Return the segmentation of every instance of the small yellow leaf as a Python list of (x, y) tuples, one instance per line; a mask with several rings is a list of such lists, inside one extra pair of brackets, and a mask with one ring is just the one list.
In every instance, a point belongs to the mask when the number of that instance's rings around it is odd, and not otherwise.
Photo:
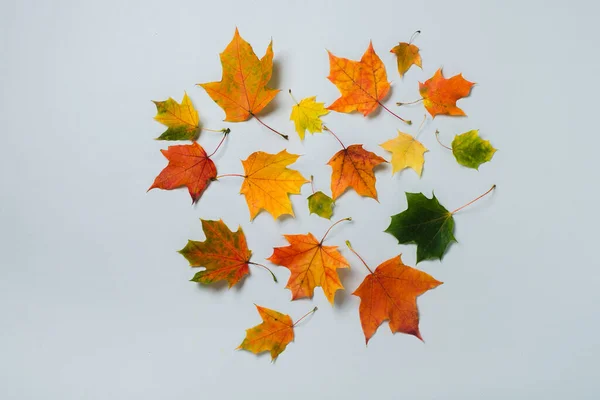
[(324, 103), (316, 102), (316, 96), (303, 99), (297, 104), (293, 106), (291, 115), (290, 116), (290, 120), (294, 122), (296, 131), (302, 140), (304, 139), (306, 129), (311, 133), (322, 132), (322, 122), (320, 117), (329, 113), (329, 111), (324, 107)]
[(424, 146), (411, 135), (398, 131), (398, 136), (395, 138), (387, 141), (380, 145), (384, 149), (392, 153), (392, 160), (393, 174), (406, 168), (412, 168), (421, 177), (424, 162), (424, 158), (423, 154), (428, 151)]

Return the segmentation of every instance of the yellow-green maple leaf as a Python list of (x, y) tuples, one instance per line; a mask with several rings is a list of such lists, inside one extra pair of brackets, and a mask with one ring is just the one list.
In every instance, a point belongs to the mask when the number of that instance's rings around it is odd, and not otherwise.
[(158, 137), (157, 140), (193, 140), (197, 139), (200, 130), (198, 114), (187, 94), (185, 93), (180, 105), (176, 100), (170, 98), (165, 101), (153, 101), (157, 109), (157, 113), (154, 119), (164, 125), (168, 128), (165, 132)]
[(316, 96), (303, 99), (292, 108), (292, 112), (289, 119), (294, 122), (296, 131), (302, 140), (304, 139), (306, 129), (312, 134), (318, 132), (322, 132), (323, 125), (320, 117), (329, 113), (329, 111), (324, 107), (324, 103), (316, 102)]

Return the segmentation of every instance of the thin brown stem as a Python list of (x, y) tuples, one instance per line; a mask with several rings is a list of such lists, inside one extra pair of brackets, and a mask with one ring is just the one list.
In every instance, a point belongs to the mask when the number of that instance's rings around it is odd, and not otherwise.
[(419, 30), (416, 31), (412, 34), (408, 43), (409, 45), (412, 44), (413, 40), (422, 32)]
[(424, 114), (424, 117), (417, 131), (417, 134), (415, 136), (415, 140), (421, 134), (422, 130), (422, 129), (427, 118), (427, 116), (428, 115)]
[(320, 243), (321, 245), (333, 227), (340, 223), (344, 221), (351, 221), (352, 219), (351, 217), (347, 217), (339, 220), (330, 226), (328, 230), (327, 230)]
[(322, 125), (323, 129), (326, 131), (327, 131), (333, 135), (334, 137), (340, 144), (343, 148), (345, 151), (346, 147), (345, 146), (336, 134), (327, 127), (328, 126)]
[(272, 128), (268, 125), (263, 122), (259, 117), (254, 114), (251, 113), (252, 116), (261, 124), (273, 132), (277, 134), (283, 138), (287, 140), (289, 140), (288, 136), (283, 134)]
[(441, 146), (451, 151), (453, 151), (453, 149), (443, 144), (439, 139), (439, 132), (437, 129), (435, 132), (436, 139)]
[(314, 183), (314, 179), (313, 175), (311, 175), (310, 179), (312, 191), (313, 195), (315, 192)]
[(373, 273), (373, 272), (361, 256), (352, 248), (351, 244), (347, 239), (346, 242), (345, 242), (348, 248), (361, 260), (364, 265), (368, 270), (372, 275)]
[(397, 107), (398, 106), (409, 105), (415, 104), (424, 100), (425, 99), (421, 98), (414, 101), (408, 102), (396, 102)]
[(308, 316), (313, 313), (317, 311), (318, 309), (319, 308), (315, 306), (312, 310), (307, 313), (295, 322), (293, 323), (292, 327), (294, 327), (300, 322)]
[(224, 128), (220, 130), (217, 130), (206, 128), (203, 127), (202, 130), (205, 131), (219, 133), (230, 133), (230, 129), (228, 128)]
[(261, 267), (268, 271), (271, 275), (273, 279), (276, 283), (278, 282), (276, 277), (272, 271), (267, 267), (265, 265), (249, 261), (246, 263), (253, 265)]
[(476, 198), (468, 203), (458, 208), (451, 212), (451, 214), (454, 214), (466, 207), (470, 205), (492, 192), (496, 187), (495, 183), (488, 191), (481, 195)]
[(378, 101), (378, 104), (387, 111), (394, 116), (404, 122), (409, 125), (413, 124), (412, 123), (410, 120), (406, 120), (401, 117), (393, 112), (383, 104), (382, 103)]
[(228, 135), (229, 134), (229, 130), (227, 131), (224, 130), (223, 132), (223, 136), (217, 147), (215, 149), (209, 156), (208, 154), (208, 158), (212, 157), (219, 149)]
[(246, 176), (239, 174), (223, 174), (218, 176), (214, 179), (218, 179), (224, 177), (239, 177), (246, 178)]

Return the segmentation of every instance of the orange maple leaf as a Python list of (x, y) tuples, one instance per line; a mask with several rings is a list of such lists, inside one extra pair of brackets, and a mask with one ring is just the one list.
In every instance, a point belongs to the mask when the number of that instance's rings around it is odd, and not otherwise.
[(192, 267), (204, 267), (205, 270), (198, 272), (191, 281), (209, 284), (221, 280), (225, 280), (232, 286), (249, 273), (249, 261), (252, 253), (248, 248), (244, 234), (240, 226), (236, 232), (232, 232), (222, 220), (214, 221), (201, 219), (202, 227), (206, 237), (204, 242), (189, 240), (187, 244), (179, 253), (185, 257)]
[(348, 246), (360, 259), (370, 272), (353, 294), (361, 299), (359, 310), (360, 319), (366, 342), (367, 343), (384, 320), (389, 320), (389, 326), (392, 333), (400, 332), (413, 335), (422, 340), (419, 328), (419, 314), (416, 302), (416, 298), (422, 294), (442, 284), (428, 274), (403, 264), (400, 255), (386, 261), (379, 265), (373, 272), (364, 261), (352, 248), (347, 240)]
[(284, 236), (291, 245), (284, 247), (277, 247), (268, 259), (271, 262), (289, 269), (291, 274), (286, 287), (292, 291), (292, 300), (307, 297), (312, 299), (315, 286), (321, 286), (328, 300), (333, 305), (336, 291), (343, 288), (337, 272), (337, 268), (349, 268), (349, 264), (337, 249), (337, 246), (324, 246), (323, 242), (330, 230), (337, 224), (351, 218), (345, 218), (333, 224), (320, 241), (311, 233)]
[(474, 83), (468, 81), (463, 78), (461, 74), (453, 76), (449, 79), (444, 79), (441, 68), (436, 71), (433, 77), (423, 83), (419, 82), (419, 88), (423, 101), (425, 107), (432, 117), (440, 115), (462, 116), (466, 115), (463, 110), (456, 106), (456, 102), (461, 98), (468, 96)]
[(240, 193), (244, 194), (250, 211), (251, 219), (254, 219), (261, 209), (268, 211), (275, 219), (284, 214), (295, 216), (292, 207), (288, 194), (299, 194), (302, 185), (309, 182), (298, 171), (287, 168), (288, 165), (294, 163), (299, 156), (283, 150), (276, 154), (271, 154), (260, 151), (251, 154), (246, 160), (242, 161), (245, 173)]
[(375, 186), (376, 179), (373, 170), (378, 165), (387, 161), (379, 156), (362, 148), (362, 144), (355, 144), (341, 150), (332, 157), (328, 163), (332, 168), (331, 184), (332, 198), (335, 200), (351, 186), (358, 194), (376, 199), (377, 201), (377, 192)]
[(372, 41), (359, 62), (335, 56), (328, 50), (330, 65), (330, 74), (327, 78), (337, 86), (342, 95), (333, 103), (326, 108), (339, 112), (348, 113), (354, 111), (359, 111), (365, 116), (371, 113), (380, 105), (384, 107), (381, 102), (386, 96), (391, 88), (387, 78), (385, 67), (381, 60), (375, 52), (373, 48)]
[(270, 43), (263, 58), (259, 60), (249, 43), (242, 38), (236, 28), (233, 39), (220, 55), (221, 64), (223, 69), (221, 82), (197, 84), (204, 88), (210, 96), (226, 113), (225, 121), (236, 122), (244, 121), (258, 113), (275, 97), (279, 90), (271, 89), (266, 86), (271, 78), (273, 66), (273, 59), (272, 40)]
[(148, 190), (157, 188), (169, 190), (185, 186), (188, 188), (193, 203), (197, 202), (200, 197), (208, 185), (216, 176), (216, 168), (214, 163), (210, 158), (202, 147), (196, 142), (189, 145), (183, 145), (169, 146), (167, 150), (161, 150), (161, 153), (169, 160), (168, 164), (155, 179), (154, 183)]
[(246, 330), (246, 337), (237, 349), (242, 349), (250, 351), (256, 354), (266, 351), (270, 351), (272, 362), (285, 350), (288, 344), (294, 340), (294, 327), (303, 319), (317, 310), (317, 307), (302, 317), (294, 323), (289, 315), (278, 312), (274, 310), (259, 306), (255, 304), (259, 314), (264, 322), (252, 328)]

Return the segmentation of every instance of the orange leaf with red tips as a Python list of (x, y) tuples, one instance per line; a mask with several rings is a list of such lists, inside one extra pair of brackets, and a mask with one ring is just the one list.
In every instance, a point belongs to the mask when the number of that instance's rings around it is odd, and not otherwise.
[(169, 160), (168, 164), (155, 179), (154, 183), (148, 190), (157, 188), (169, 190), (185, 186), (188, 188), (193, 203), (197, 202), (200, 197), (212, 179), (216, 178), (216, 167), (203, 148), (196, 142), (189, 145), (183, 145), (169, 146), (167, 150), (161, 150), (162, 154)]
[(353, 111), (360, 111), (365, 117), (375, 110), (388, 93), (390, 89), (390, 85), (387, 79), (385, 67), (381, 60), (375, 52), (371, 43), (359, 62), (344, 58), (338, 57), (329, 52), (330, 68), (330, 72), (328, 79), (335, 84), (341, 93), (341, 97), (329, 106), (327, 108), (331, 110), (345, 113), (349, 113)]
[(324, 237), (320, 242), (311, 232), (307, 234), (284, 235), (290, 246), (274, 248), (274, 253), (267, 259), (273, 263), (287, 268), (292, 272), (286, 287), (292, 291), (292, 300), (308, 297), (313, 297), (315, 287), (321, 286), (329, 302), (333, 305), (336, 290), (344, 289), (337, 272), (337, 268), (349, 268), (349, 264), (337, 249), (337, 246), (323, 246)]
[(271, 78), (273, 66), (273, 57), (272, 42), (270, 43), (264, 56), (259, 60), (249, 43), (242, 38), (236, 28), (233, 39), (220, 55), (221, 64), (223, 69), (221, 81), (199, 84), (226, 113), (225, 121), (236, 122), (245, 121), (262, 110), (275, 96), (280, 90), (267, 88), (267, 85)]
[(419, 314), (416, 302), (416, 298), (422, 294), (442, 284), (428, 274), (403, 264), (400, 255), (381, 263), (374, 272), (369, 269), (371, 273), (366, 277), (358, 288), (354, 291), (353, 295), (360, 297), (361, 301), (359, 308), (359, 313), (362, 327), (367, 343), (384, 320), (389, 320), (389, 326), (392, 333), (400, 332), (413, 335), (422, 340), (419, 328)]
[(463, 78), (462, 74), (456, 75), (449, 79), (445, 79), (442, 74), (442, 70), (438, 69), (433, 77), (423, 83), (419, 82), (419, 88), (423, 101), (425, 107), (432, 117), (439, 115), (462, 116), (466, 115), (463, 110), (456, 106), (457, 100), (468, 96), (474, 83), (468, 81)]
[(379, 156), (362, 148), (362, 144), (355, 144), (341, 150), (332, 157), (328, 163), (332, 168), (331, 186), (332, 198), (335, 200), (351, 186), (358, 194), (376, 199), (377, 201), (377, 192), (375, 186), (376, 179), (373, 170), (379, 164), (386, 162), (386, 160)]
[(249, 274), (249, 261), (252, 253), (248, 248), (244, 233), (240, 226), (236, 232), (232, 232), (222, 220), (214, 221), (200, 219), (206, 238), (204, 242), (189, 240), (186, 246), (179, 251), (189, 262), (191, 267), (204, 267), (205, 270), (198, 272), (191, 281), (208, 284), (221, 280), (226, 280), (230, 287), (239, 282), (245, 275)]

